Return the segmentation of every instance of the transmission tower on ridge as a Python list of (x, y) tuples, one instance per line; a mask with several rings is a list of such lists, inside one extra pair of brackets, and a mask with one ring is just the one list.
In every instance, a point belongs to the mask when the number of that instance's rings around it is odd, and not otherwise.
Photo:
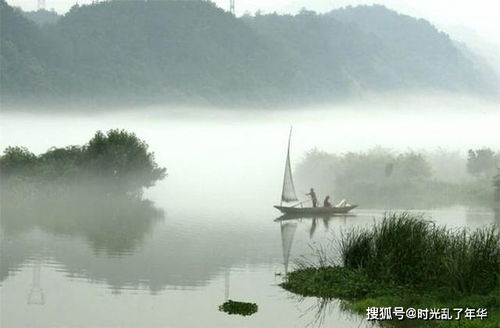
[(230, 11), (234, 16), (235, 14), (235, 0), (230, 0)]
[(44, 10), (45, 8), (45, 0), (38, 0), (37, 2), (38, 10)]

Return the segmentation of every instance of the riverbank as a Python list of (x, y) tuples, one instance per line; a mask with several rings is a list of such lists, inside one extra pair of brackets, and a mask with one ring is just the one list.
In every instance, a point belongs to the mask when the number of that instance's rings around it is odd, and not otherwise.
[[(500, 231), (494, 226), (471, 231), (465, 229), (453, 230), (438, 226), (424, 218), (406, 213), (387, 215), (381, 222), (377, 223), (370, 229), (354, 229), (342, 235), (338, 245), (341, 261), (337, 263), (331, 259), (330, 248), (320, 248), (316, 250), (317, 262), (308, 261), (299, 263), (299, 269), (289, 274), (286, 281), (281, 285), (284, 289), (303, 296), (311, 296), (329, 299), (336, 298), (343, 300), (347, 308), (368, 318), (368, 308), (376, 308), (371, 312), (372, 318), (389, 326), (398, 324), (403, 317), (395, 315), (402, 309), (422, 309), (421, 314), (424, 319), (427, 308), (427, 320), (408, 317), (402, 325), (413, 327), (500, 327)], [(448, 309), (451, 320), (437, 320), (435, 311), (431, 321), (431, 312), (435, 309), (439, 309), (439, 316)], [(385, 313), (379, 308), (389, 308)]]
[[(289, 274), (287, 281), (280, 285), (285, 289), (299, 295), (309, 297), (335, 298), (343, 300), (346, 308), (366, 317), (368, 308), (390, 308), (392, 320), (378, 321), (387, 326), (397, 326), (401, 325), (413, 327), (469, 327), (496, 328), (500, 326), (500, 287), (485, 295), (466, 295), (454, 294), (445, 289), (423, 289), (414, 287), (382, 282), (371, 279), (362, 270), (354, 270), (341, 267), (330, 266), (330, 267), (299, 269)], [(393, 311), (399, 306), (405, 310), (410, 308), (427, 310), (442, 309), (449, 309), (453, 320), (411, 320), (412, 324), (406, 319), (400, 321)], [(487, 309), (487, 318), (482, 319), (478, 317), (471, 319), (464, 317), (464, 312), (460, 313), (461, 319), (456, 321), (458, 312), (453, 309), (474, 309), (474, 315), (478, 316), (477, 309)], [(383, 314), (380, 310), (378, 318)], [(427, 318), (431, 316), (429, 311)]]

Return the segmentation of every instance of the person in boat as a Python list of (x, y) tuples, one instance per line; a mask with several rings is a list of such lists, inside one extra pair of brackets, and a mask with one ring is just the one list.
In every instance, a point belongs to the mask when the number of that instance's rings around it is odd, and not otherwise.
[(317, 206), (317, 197), (315, 192), (313, 188), (311, 188), (309, 193), (305, 195), (309, 195), (311, 198), (313, 207), (316, 208)]
[(330, 198), (329, 194), (328, 196), (325, 197), (324, 202), (324, 207), (332, 207), (332, 205), (329, 200)]

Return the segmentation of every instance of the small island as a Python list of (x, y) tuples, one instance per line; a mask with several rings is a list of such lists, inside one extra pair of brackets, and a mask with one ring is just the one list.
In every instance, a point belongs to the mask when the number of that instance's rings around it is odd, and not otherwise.
[[(331, 260), (330, 249), (317, 249), (317, 262), (301, 261), (297, 270), (289, 274), (286, 281), (280, 285), (285, 289), (303, 296), (313, 296), (327, 299), (336, 298), (343, 300), (347, 308), (366, 316), (369, 308), (381, 308), (450, 309), (453, 320), (412, 320), (420, 327), (486, 327), (497, 328), (500, 324), (500, 230), (495, 226), (472, 231), (464, 230), (454, 230), (440, 227), (420, 216), (407, 213), (387, 214), (385, 218), (370, 229), (360, 230), (352, 230), (342, 236), (339, 244), (340, 262)], [(391, 314), (392, 320), (380, 321), (382, 324), (393, 325), (398, 323), (398, 318)], [(463, 308), (461, 320), (456, 320), (456, 313), (452, 309)], [(464, 317), (466, 309), (473, 309), (475, 318)], [(486, 318), (482, 309), (486, 309)]]
[(166, 169), (161, 167), (155, 162), (154, 153), (149, 151), (147, 143), (139, 138), (133, 133), (118, 129), (114, 129), (104, 133), (98, 130), (88, 143), (82, 146), (69, 146), (62, 148), (53, 147), (39, 155), (35, 155), (26, 148), (17, 146), (7, 147), (0, 159), (0, 176), (2, 180), (2, 190), (10, 193), (23, 194), (29, 194), (38, 193), (49, 190), (51, 194), (59, 192), (65, 193), (71, 190), (90, 189), (97, 192), (101, 191), (108, 194), (141, 194), (143, 189), (153, 186), (156, 182), (166, 178)]

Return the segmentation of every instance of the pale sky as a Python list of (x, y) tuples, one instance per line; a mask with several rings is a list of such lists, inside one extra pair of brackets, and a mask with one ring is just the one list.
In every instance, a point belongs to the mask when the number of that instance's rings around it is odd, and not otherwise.
[[(405, 14), (427, 19), (443, 30), (452, 29), (473, 32), (482, 38), (494, 43), (500, 43), (500, 1), (494, 0), (381, 0), (374, 1), (366, 0), (249, 0), (236, 0), (236, 7), (237, 15), (241, 15), (247, 11), (253, 13), (260, 9), (264, 12), (295, 13), (303, 7), (321, 12), (349, 5), (368, 4), (378, 3)], [(47, 9), (53, 8), (58, 12), (63, 13), (76, 3), (83, 4), (92, 2), (92, 0), (45, 0)], [(35, 10), (37, 6), (37, 0), (6, 0), (9, 4), (20, 7), (26, 10)], [(228, 8), (230, 0), (214, 0), (221, 8)]]

